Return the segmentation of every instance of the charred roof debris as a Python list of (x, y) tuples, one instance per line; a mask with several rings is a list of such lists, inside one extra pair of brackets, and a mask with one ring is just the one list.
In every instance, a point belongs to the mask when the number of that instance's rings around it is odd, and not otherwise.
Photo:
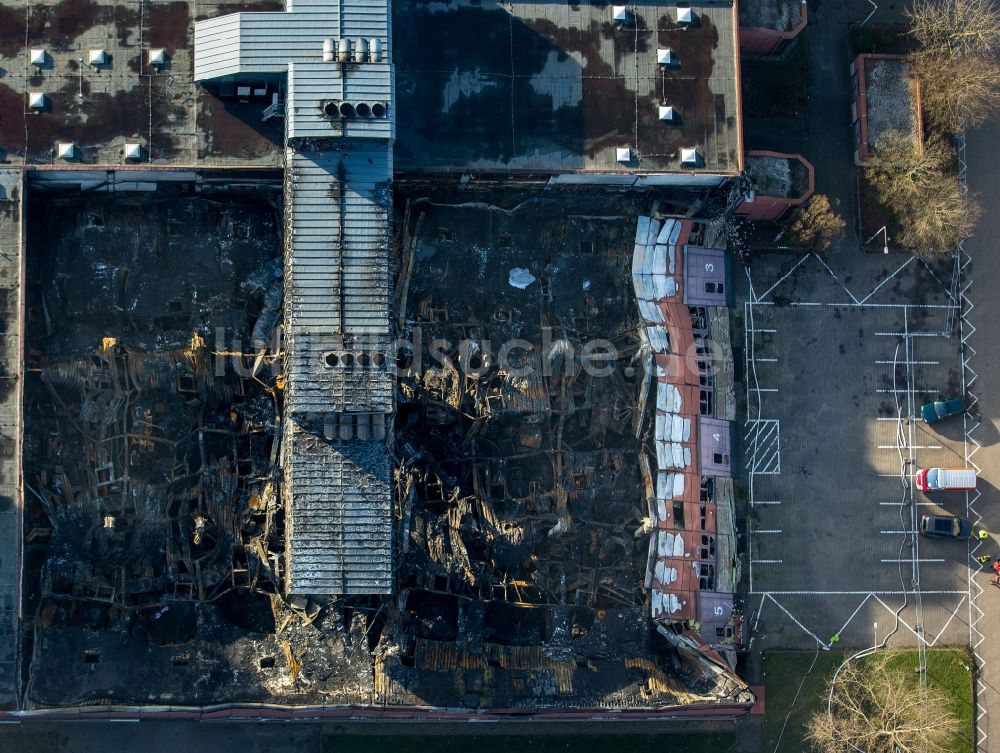
[[(171, 709), (175, 713), (336, 714), (467, 719), (473, 715), (732, 718), (748, 711), (755, 697), (735, 669), (743, 640), (730, 433), (735, 406), (728, 308), (732, 274), (719, 230), (741, 162), (734, 4), (694, 3), (683, 21), (672, 6), (639, 4), (615, 21), (612, 6), (576, 5), (569, 19), (547, 2), (494, 5), (305, 0), (238, 6), (169, 3), (139, 16), (98, 0), (93, 14), (63, 0), (2, 13), (0, 55), (30, 62), (0, 82), (0, 101), (17, 102), (15, 120), (0, 119), (0, 236), (0, 282), (8, 350), (0, 366), (17, 374), (0, 394), (12, 434), (0, 433), (0, 534), (19, 558), (1, 558), (0, 636), (21, 634), (18, 653), (0, 657), (0, 704), (32, 713)], [(30, 92), (46, 93), (46, 107), (27, 115)], [(63, 19), (51, 40), (46, 19)]]

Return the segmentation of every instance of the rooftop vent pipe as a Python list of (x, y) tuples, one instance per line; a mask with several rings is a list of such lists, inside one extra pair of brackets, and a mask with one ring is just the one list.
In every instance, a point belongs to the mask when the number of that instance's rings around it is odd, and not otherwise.
[(369, 39), (369, 56), (370, 62), (376, 63), (381, 62), (382, 53), (381, 40), (377, 38)]
[(349, 62), (351, 57), (351, 44), (349, 38), (341, 38), (338, 42), (338, 61), (344, 63)]
[(677, 63), (677, 57), (671, 48), (659, 48), (657, 51), (657, 64), (665, 66), (675, 66)]
[(335, 40), (332, 38), (328, 38), (323, 40), (322, 53), (322, 58), (323, 62), (333, 62), (335, 58)]
[(681, 148), (681, 164), (689, 166), (699, 166), (701, 158), (696, 147), (690, 148)]
[(354, 61), (357, 63), (362, 63), (367, 62), (369, 53), (369, 47), (368, 40), (364, 38), (360, 38), (354, 41)]

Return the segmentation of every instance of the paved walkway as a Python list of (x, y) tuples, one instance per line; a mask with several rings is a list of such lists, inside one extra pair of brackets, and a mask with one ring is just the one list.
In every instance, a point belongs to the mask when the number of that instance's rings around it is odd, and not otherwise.
[[(967, 182), (971, 193), (978, 194), (984, 208), (984, 215), (974, 236), (964, 244), (970, 260), (965, 270), (966, 342), (969, 361), (968, 390), (978, 401), (973, 405), (969, 421), (971, 462), (980, 468), (979, 493), (972, 499), (970, 513), (973, 517), (982, 516), (981, 525), (993, 533), (992, 539), (975, 552), (1000, 556), (1000, 300), (997, 295), (1000, 285), (1000, 265), (998, 261), (1000, 230), (1000, 199), (996, 191), (996, 176), (1000, 174), (1000, 156), (995, 145), (1000, 142), (1000, 123), (995, 121), (968, 134), (966, 161), (968, 165)], [(973, 580), (981, 589), (975, 589), (977, 610), (973, 609), (973, 642), (981, 662), (977, 691), (978, 713), (978, 751), (1000, 751), (1000, 648), (996, 626), (1000, 624), (1000, 589), (989, 586), (991, 571), (984, 569), (976, 573)]]
[(20, 566), (20, 412), (21, 396), (20, 381), (21, 347), (19, 335), (20, 324), (21, 170), (0, 170), (0, 708), (9, 708), (16, 703), (16, 675), (17, 631), (20, 594), (19, 580)]

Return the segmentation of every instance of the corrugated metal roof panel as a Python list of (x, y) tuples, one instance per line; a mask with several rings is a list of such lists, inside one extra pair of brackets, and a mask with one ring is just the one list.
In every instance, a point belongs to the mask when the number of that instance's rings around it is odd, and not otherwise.
[(297, 152), (290, 149), (287, 155), (288, 197), (287, 196), (288, 250), (286, 261), (286, 326), (293, 338), (300, 332), (388, 335), (390, 328), (390, 308), (391, 158), (387, 143), (344, 142), (325, 152)]
[[(287, 139), (317, 138), (326, 139), (334, 137), (391, 139), (394, 132), (394, 109), (392, 105), (392, 81), (391, 68), (388, 63), (363, 63), (351, 67), (348, 75), (340, 75), (332, 63), (294, 63), (289, 66), (288, 79), (288, 100), (296, 104), (287, 108)], [(356, 107), (360, 102), (370, 106), (377, 103), (385, 108), (385, 116), (373, 117), (330, 118), (324, 111), (324, 105), (329, 101), (350, 103)]]
[[(389, 5), (387, 0), (300, 0), (285, 13), (242, 13), (196, 23), (195, 78), (201, 80), (287, 71), (285, 205), (285, 430), (282, 448), (286, 518), (286, 590), (291, 593), (340, 595), (390, 593), (393, 585), (391, 464), (384, 439), (393, 409), (395, 359), (387, 353), (391, 332), (391, 188), (394, 127)], [(382, 61), (340, 65), (322, 60), (324, 39), (380, 40)], [(330, 101), (383, 106), (386, 115), (332, 120), (322, 109)]]
[(295, 594), (364, 594), (391, 593), (393, 586), (393, 564), (391, 490), (391, 464), (384, 442), (329, 442), (287, 419), (285, 427), (283, 454), (285, 458), (284, 500), (286, 511), (286, 548), (287, 592)]
[(314, 2), (296, 12), (237, 13), (195, 22), (195, 46), (194, 79), (199, 81), (237, 75), (284, 73), (290, 62), (321, 63), (323, 41), (328, 38), (336, 39), (340, 37), (378, 39), (381, 43), (383, 61), (391, 61), (391, 40), (389, 32), (388, 11), (383, 2), (360, 10), (351, 7), (354, 3), (346, 3), (342, 26), (338, 3)]

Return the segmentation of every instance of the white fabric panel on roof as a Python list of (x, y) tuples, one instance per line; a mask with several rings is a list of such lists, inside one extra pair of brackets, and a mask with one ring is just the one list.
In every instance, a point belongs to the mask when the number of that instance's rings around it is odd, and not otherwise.
[(678, 221), (671, 219), (665, 220), (659, 233), (656, 239), (656, 244), (664, 244), (668, 243), (670, 235), (673, 231), (674, 226), (678, 225)]
[(656, 353), (667, 353), (669, 349), (669, 344), (666, 332), (662, 327), (654, 326), (646, 326), (646, 334), (651, 350)]
[(667, 246), (662, 244), (657, 244), (654, 248), (652, 259), (652, 270), (654, 274), (662, 275), (665, 273), (667, 266)]
[(631, 271), (633, 278), (640, 273), (641, 275), (643, 259), (645, 251), (645, 245), (636, 243), (634, 247), (632, 261)]
[(678, 222), (676, 222), (671, 230), (670, 234), (667, 240), (668, 244), (675, 245), (680, 234), (681, 228), (681, 224)]
[(639, 216), (638, 219), (635, 239), (636, 245), (645, 245), (648, 234), (650, 222), (650, 218), (646, 216)]
[(661, 228), (661, 223), (656, 220), (650, 220), (647, 234), (645, 242), (648, 245), (653, 245), (657, 242), (657, 238)]
[(681, 406), (681, 399), (679, 390), (673, 385), (667, 382), (657, 382), (657, 391), (656, 406), (658, 410), (669, 413), (678, 412)]

